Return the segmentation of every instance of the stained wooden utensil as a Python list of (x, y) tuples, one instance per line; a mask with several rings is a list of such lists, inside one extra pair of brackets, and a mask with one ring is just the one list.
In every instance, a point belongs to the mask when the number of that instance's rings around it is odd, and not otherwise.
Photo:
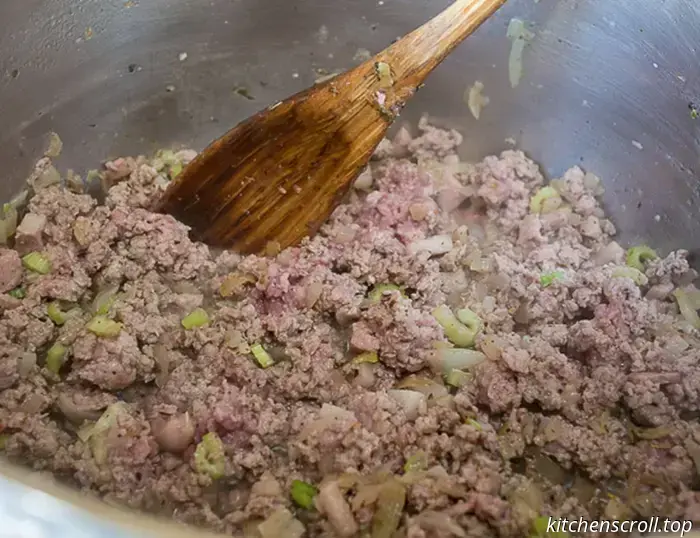
[(314, 234), (329, 216), (363, 168), (399, 112), (433, 69), (461, 42), (503, 4), (506, 0), (457, 0), (438, 16), (357, 67), (316, 85), (262, 111), (239, 124), (199, 154), (170, 185), (156, 210), (168, 213), (191, 227), (193, 238), (217, 247), (231, 247), (243, 253), (258, 253), (275, 251), (297, 243), (305, 236)]

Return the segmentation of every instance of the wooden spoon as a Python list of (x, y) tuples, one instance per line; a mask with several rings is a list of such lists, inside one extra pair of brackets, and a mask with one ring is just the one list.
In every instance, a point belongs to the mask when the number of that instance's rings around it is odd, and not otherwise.
[(191, 227), (193, 238), (218, 247), (231, 247), (243, 253), (274, 253), (315, 233), (332, 212), (366, 164), (400, 110), (421, 85), (427, 76), (454, 48), (503, 4), (505, 0), (458, 0), (433, 19), (359, 66), (316, 85), (262, 111), (239, 124), (199, 154), (171, 184), (155, 209), (170, 214)]

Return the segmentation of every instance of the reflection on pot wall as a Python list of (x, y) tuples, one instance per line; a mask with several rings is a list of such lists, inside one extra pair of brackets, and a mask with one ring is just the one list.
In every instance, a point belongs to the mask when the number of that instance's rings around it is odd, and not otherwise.
[[(377, 52), (445, 7), (446, 1), (390, 0), (302, 0), (295, 2), (265, 0), (165, 0), (104, 2), (97, 0), (29, 0), (1, 4), (0, 65), (0, 157), (3, 167), (0, 197), (7, 198), (17, 187), (42, 148), (48, 131), (58, 131), (66, 145), (58, 167), (91, 168), (103, 158), (175, 144), (200, 148), (240, 120), (267, 105), (309, 85), (321, 75), (356, 65), (359, 48)], [(414, 123), (423, 112), (465, 133), (464, 155), (473, 159), (508, 147), (504, 139), (511, 137), (554, 177), (574, 162), (602, 176), (607, 189), (605, 201), (625, 241), (647, 241), (666, 249), (679, 246), (696, 249), (698, 137), (700, 121), (692, 119), (688, 103), (700, 98), (699, 54), (695, 47), (700, 41), (700, 6), (689, 0), (659, 2), (564, 0), (510, 0), (495, 18), (485, 24), (435, 72), (399, 121)], [(526, 20), (536, 36), (524, 53), (524, 75), (518, 88), (509, 87), (507, 65), (510, 44), (505, 29), (513, 16)], [(481, 79), (490, 102), (476, 121), (463, 101), (464, 89)]]

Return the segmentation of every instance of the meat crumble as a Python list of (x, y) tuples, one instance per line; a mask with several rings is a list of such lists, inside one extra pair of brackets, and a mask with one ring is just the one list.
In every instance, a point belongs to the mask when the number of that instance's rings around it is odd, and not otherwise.
[(240, 537), (325, 537), (420, 538), (535, 536), (540, 517), (640, 519), (652, 516), (699, 520), (700, 410), (700, 302), (685, 250), (660, 257), (647, 247), (621, 248), (600, 204), (601, 182), (576, 166), (547, 185), (538, 166), (519, 151), (508, 150), (474, 165), (459, 160), (460, 133), (435, 128), (422, 120), (416, 138), (404, 129), (392, 140), (384, 140), (346, 200), (315, 237), (269, 258), (214, 251), (189, 239), (186, 225), (150, 209), (173, 177), (196, 155), (191, 151), (109, 161), (98, 174), (106, 192), (101, 203), (72, 182), (41, 184), (53, 167), (47, 158), (36, 164), (28, 200), (16, 207), (18, 224), (0, 252), (0, 443), (6, 458), (54, 475), (105, 500)]

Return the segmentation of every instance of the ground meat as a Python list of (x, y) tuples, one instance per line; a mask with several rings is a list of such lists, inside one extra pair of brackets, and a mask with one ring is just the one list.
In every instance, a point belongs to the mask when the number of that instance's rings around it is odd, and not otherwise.
[[(432, 126), (423, 119), (414, 138), (404, 127), (394, 140), (381, 143), (362, 179), (317, 235), (270, 258), (214, 251), (189, 239), (187, 226), (149, 209), (166, 188), (174, 165), (195, 158), (191, 151), (112, 160), (101, 171), (106, 203), (56, 185), (39, 190), (29, 201), (13, 243), (0, 250), (0, 425), (5, 455), (34, 468), (46, 470), (107, 500), (236, 535), (285, 509), (305, 525), (308, 537), (370, 529), (385, 487), (406, 498), (398, 535), (416, 538), (463, 536), (510, 538), (529, 534), (535, 516), (605, 518), (617, 498), (639, 518), (657, 511), (698, 520), (697, 468), (700, 436), (693, 419), (700, 410), (700, 334), (681, 317), (672, 292), (695, 278), (683, 249), (645, 262), (646, 284), (637, 284), (624, 272), (625, 250), (612, 239), (616, 229), (600, 209), (598, 180), (575, 166), (553, 183), (563, 203), (540, 214), (530, 212), (530, 200), (545, 181), (537, 165), (519, 151), (509, 150), (475, 165), (459, 162), (460, 134)], [(440, 304), (478, 316), (472, 360), (484, 360), (460, 374), (449, 361), (464, 360), (432, 313)], [(302, 509), (289, 495), (298, 479), (325, 490), (321, 510)], [(413, 251), (412, 243), (439, 235), (452, 236), (453, 248), (442, 255)], [(24, 269), (20, 255), (40, 249), (52, 264), (48, 275)], [(98, 314), (113, 322), (114, 335), (96, 334), (85, 326)], [(201, 307), (209, 318), (201, 327), (185, 329), (182, 319)], [(375, 297), (374, 288), (385, 284), (388, 291)], [(34, 175), (51, 164), (43, 158)]]

